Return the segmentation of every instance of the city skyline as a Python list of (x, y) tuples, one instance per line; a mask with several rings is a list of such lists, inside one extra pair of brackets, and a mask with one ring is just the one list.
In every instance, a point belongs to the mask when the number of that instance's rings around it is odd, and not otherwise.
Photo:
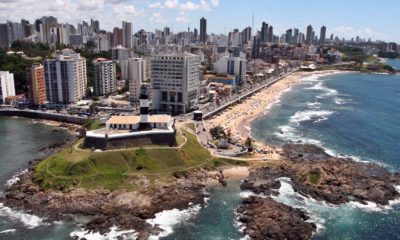
[[(43, 1), (33, 4), (31, 0), (25, 0), (9, 1), (0, 1), (0, 22), (10, 21), (19, 21), (24, 18), (32, 22), (37, 18), (52, 15), (58, 18), (60, 22), (67, 22), (75, 25), (84, 20), (90, 22), (91, 18), (99, 20), (101, 29), (112, 31), (113, 27), (121, 25), (121, 21), (132, 22), (133, 32), (143, 29), (150, 31), (169, 26), (173, 32), (185, 31), (189, 26), (191, 30), (195, 28), (199, 29), (199, 19), (204, 16), (207, 20), (207, 33), (227, 33), (235, 28), (242, 29), (253, 25), (252, 20), (254, 14), (254, 27), (259, 30), (263, 21), (273, 25), (277, 34), (284, 34), (288, 28), (298, 28), (302, 32), (306, 32), (307, 26), (311, 24), (314, 29), (319, 29), (323, 25), (327, 27), (327, 37), (331, 34), (349, 39), (357, 36), (368, 39), (400, 42), (400, 34), (393, 25), (396, 21), (395, 8), (390, 7), (396, 2), (392, 0), (385, 1), (385, 5), (379, 4), (379, 12), (375, 1), (362, 1), (362, 5), (358, 5), (359, 1), (347, 2), (340, 0), (330, 4), (328, 10), (321, 10), (317, 1), (313, 0), (305, 5), (295, 1), (280, 3), (268, 1), (251, 1), (201, 0), (197, 1), (175, 0), (163, 0), (155, 1), (133, 0), (129, 1), (117, 0), (93, 0), (89, 1), (73, 0)], [(32, 11), (32, 6), (42, 11)]]

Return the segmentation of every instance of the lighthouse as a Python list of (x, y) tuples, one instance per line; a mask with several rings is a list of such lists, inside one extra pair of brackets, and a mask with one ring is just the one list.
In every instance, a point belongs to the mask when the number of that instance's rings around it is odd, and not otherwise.
[(140, 121), (139, 125), (138, 130), (151, 130), (152, 128), (150, 123), (149, 122), (149, 101), (147, 93), (147, 87), (143, 84), (141, 87), (140, 92), (140, 96), (139, 100), (140, 104)]

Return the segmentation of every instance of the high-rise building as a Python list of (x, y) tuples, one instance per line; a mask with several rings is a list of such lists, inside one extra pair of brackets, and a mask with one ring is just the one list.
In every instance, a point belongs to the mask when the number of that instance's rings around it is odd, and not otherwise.
[(257, 59), (260, 58), (260, 38), (258, 36), (254, 36), (253, 38), (252, 53), (252, 57), (253, 59)]
[(193, 35), (194, 42), (197, 42), (198, 40), (198, 29), (196, 28), (194, 28), (194, 37)]
[(98, 58), (93, 62), (94, 64), (94, 78), (93, 85), (94, 95), (97, 96), (101, 96), (113, 93), (116, 91), (116, 64), (114, 61), (108, 60), (104, 58)]
[(293, 33), (292, 29), (288, 29), (286, 32), (285, 37), (285, 43), (289, 43), (289, 44), (293, 43), (293, 38), (292, 33)]
[(267, 23), (263, 22), (262, 21), (261, 34), (261, 40), (260, 38), (261, 43), (265, 43), (268, 42), (268, 32), (269, 28)]
[(132, 23), (123, 21), (122, 24), (122, 31), (123, 33), (122, 44), (124, 47), (129, 49), (133, 47), (132, 40)]
[(269, 26), (268, 31), (268, 42), (274, 42), (274, 40), (273, 27), (271, 26)]
[(313, 28), (310, 24), (307, 28), (306, 35), (306, 44), (310, 45), (313, 44)]
[(6, 23), (2, 24), (0, 24), (0, 48), (6, 48), (10, 47), (12, 39), (11, 31), (10, 26)]
[(15, 96), (15, 90), (14, 75), (8, 71), (0, 71), (0, 104), (2, 104), (6, 103), (6, 98), (11, 96)]
[(326, 38), (326, 27), (324, 26), (322, 26), (320, 32), (319, 44), (322, 45), (324, 45)]
[(57, 52), (57, 59), (49, 59), (44, 61), (46, 88), (46, 93), (48, 101), (59, 103), (73, 103), (82, 99), (86, 96), (87, 84), (86, 59), (80, 56), (80, 54), (76, 53), (69, 49), (65, 49), (61, 52)]
[(203, 16), (200, 20), (200, 42), (203, 43), (207, 43), (207, 21)]
[(153, 109), (162, 112), (169, 112), (179, 114), (188, 112), (190, 108), (196, 105), (197, 103), (200, 81), (200, 74), (199, 67), (201, 62), (199, 56), (187, 53), (182, 53), (180, 54), (167, 54), (155, 56), (152, 60), (152, 82), (151, 80), (153, 91), (152, 97), (153, 101)]
[(33, 64), (32, 66), (27, 68), (26, 70), (27, 80), (29, 84), (29, 99), (31, 103), (32, 104), (37, 106), (42, 104), (46, 102), (47, 100), (46, 89), (45, 74), (43, 65), (39, 64)]
[(294, 32), (293, 37), (293, 43), (298, 44), (299, 42), (299, 29), (295, 28), (294, 27), (294, 31), (292, 32)]
[(95, 20), (91, 19), (91, 28), (92, 32), (96, 33), (100, 33), (100, 24), (98, 20)]
[(127, 81), (129, 81), (129, 86), (130, 100), (131, 106), (136, 106), (139, 99), (140, 93), (140, 88), (142, 84), (147, 78), (146, 60), (141, 58), (129, 58), (129, 59), (121, 61), (120, 63), (121, 67), (121, 79), (123, 79)]
[(251, 42), (251, 31), (252, 31), (251, 27), (249, 27), (245, 28), (242, 32), (242, 38), (243, 44), (247, 44), (250, 40)]
[(113, 30), (112, 38), (112, 42), (111, 46), (114, 47), (119, 46), (117, 45), (121, 45), (122, 47), (123, 41), (123, 36), (122, 29), (121, 29), (117, 27), (116, 26)]

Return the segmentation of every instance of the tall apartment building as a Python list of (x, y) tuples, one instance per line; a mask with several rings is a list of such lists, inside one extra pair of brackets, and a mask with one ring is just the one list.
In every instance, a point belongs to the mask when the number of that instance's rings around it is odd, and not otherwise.
[(122, 44), (124, 47), (129, 49), (133, 47), (132, 42), (132, 23), (123, 21), (122, 24), (122, 32), (123, 36), (122, 40)]
[(200, 20), (200, 42), (202, 43), (206, 43), (207, 41), (207, 21), (203, 16)]
[(94, 80), (93, 85), (94, 95), (97, 96), (101, 96), (112, 93), (116, 91), (116, 64), (114, 61), (108, 60), (104, 58), (97, 58), (94, 62)]
[(183, 53), (179, 54), (168, 54), (155, 56), (152, 60), (152, 89), (153, 109), (162, 112), (170, 112), (177, 114), (185, 113), (189, 111), (189, 109), (197, 104), (198, 94), (200, 82), (200, 71), (199, 73), (200, 60), (199, 56), (187, 53)]
[(57, 52), (57, 59), (49, 59), (44, 61), (46, 88), (47, 101), (59, 103), (73, 103), (82, 99), (86, 96), (87, 84), (86, 59), (80, 56), (80, 54), (76, 53), (69, 49), (65, 49), (61, 52)]
[(121, 68), (121, 79), (126, 79), (124, 80), (129, 81), (129, 86), (130, 100), (131, 106), (136, 106), (139, 100), (140, 94), (140, 89), (142, 84), (147, 78), (147, 73), (146, 60), (145, 60), (141, 58), (129, 58), (131, 59), (124, 60), (120, 62)]
[(314, 37), (313, 34), (313, 28), (310, 24), (307, 28), (306, 35), (306, 44), (310, 44), (309, 45), (313, 44)]
[(0, 71), (0, 104), (2, 104), (6, 103), (6, 98), (11, 96), (15, 96), (15, 90), (14, 75), (8, 71)]
[(0, 24), (0, 48), (6, 48), (10, 47), (12, 40), (12, 38), (11, 29), (8, 23), (3, 23), (5, 24)]
[(326, 38), (326, 27), (324, 26), (322, 26), (320, 30), (320, 35), (319, 44), (324, 45)]
[(47, 101), (46, 89), (45, 74), (43, 65), (39, 64), (33, 64), (32, 66), (27, 68), (26, 70), (26, 74), (29, 85), (29, 97), (31, 104), (39, 106)]

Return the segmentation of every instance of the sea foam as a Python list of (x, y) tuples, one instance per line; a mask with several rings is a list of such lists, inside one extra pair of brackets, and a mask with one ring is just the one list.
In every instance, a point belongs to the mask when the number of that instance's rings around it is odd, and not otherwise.
[(327, 117), (333, 114), (334, 112), (335, 111), (321, 110), (307, 110), (303, 111), (297, 111), (294, 115), (290, 117), (290, 122), (299, 124), (299, 123), (307, 121), (309, 121), (318, 122), (329, 119)]
[(93, 233), (83, 230), (79, 231), (75, 231), (71, 233), (70, 232), (70, 237), (75, 239), (98, 240), (118, 240), (120, 239), (133, 240), (137, 239), (138, 235), (136, 231), (134, 230), (120, 230), (115, 226), (111, 228), (109, 232), (103, 235), (102, 236), (99, 232)]
[(34, 215), (27, 214), (20, 211), (17, 211), (12, 209), (8, 207), (5, 207), (3, 203), (0, 203), (0, 216), (9, 218), (10, 219), (14, 221), (18, 221), (23, 223), (26, 227), (30, 229), (43, 225), (43, 219)]
[(196, 215), (197, 215), (201, 208), (201, 206), (199, 205), (195, 205), (183, 210), (174, 209), (170, 210), (166, 210), (155, 214), (155, 218), (151, 219), (148, 219), (147, 222), (154, 226), (157, 226), (162, 229), (162, 232), (158, 235), (151, 235), (149, 239), (150, 240), (156, 240), (162, 237), (164, 237), (169, 235), (174, 232), (173, 231), (173, 227), (178, 224), (186, 221), (191, 219), (192, 218)]

